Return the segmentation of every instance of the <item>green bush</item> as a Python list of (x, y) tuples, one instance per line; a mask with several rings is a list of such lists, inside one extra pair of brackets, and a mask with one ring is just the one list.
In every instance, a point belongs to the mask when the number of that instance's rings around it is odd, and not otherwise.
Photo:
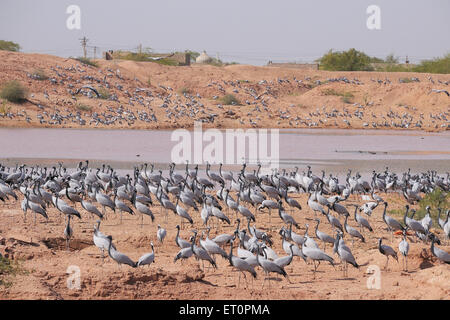
[(232, 94), (228, 94), (224, 96), (220, 99), (220, 100), (222, 104), (227, 105), (240, 105), (240, 103), (238, 99), (233, 95)]
[(47, 80), (49, 78), (42, 69), (37, 69), (33, 71), (32, 75), (34, 79), (41, 80)]
[(14, 80), (7, 82), (3, 85), (1, 90), (0, 93), (0, 97), (14, 103), (19, 103), (23, 102), (26, 98), (27, 92), (26, 94), (26, 90), (19, 81), (15, 80)]
[(450, 193), (446, 192), (439, 188), (436, 188), (433, 192), (426, 194), (419, 203), (419, 208), (415, 214), (414, 219), (418, 220), (423, 218), (426, 214), (426, 207), (430, 205), (430, 214), (433, 220), (433, 224), (436, 228), (437, 224), (437, 220), (438, 212), (437, 208), (441, 208), (442, 212), (441, 215), (441, 219), (445, 219), (446, 210), (450, 209)]
[(3, 50), (17, 52), (20, 50), (20, 45), (11, 41), (0, 40), (0, 50)]
[(341, 101), (348, 104), (353, 103), (353, 100), (354, 96), (352, 93), (348, 92), (339, 92), (333, 89), (329, 88), (328, 88), (324, 90), (323, 89), (322, 94), (327, 95), (341, 96)]
[(352, 48), (347, 51), (335, 52), (331, 50), (319, 59), (318, 58), (319, 65), (321, 70), (340, 71), (371, 71), (374, 69), (371, 65), (372, 62), (376, 62), (379, 60), (376, 58), (372, 58), (368, 56), (364, 53)]
[(20, 273), (22, 274), (26, 273), (20, 266), (18, 262), (4, 257), (0, 257), (0, 286), (10, 287), (12, 284), (11, 280), (10, 282), (10, 277)]
[(92, 109), (92, 107), (88, 105), (82, 104), (80, 104), (80, 103), (76, 105), (76, 108), (80, 111), (89, 111), (89, 113)]
[(414, 73), (415, 72), (434, 73), (445, 74), (449, 74), (450, 72), (450, 53), (441, 58), (436, 58), (431, 60), (427, 60), (421, 61), (421, 63), (413, 68)]
[(97, 90), (97, 91), (99, 94), (99, 98), (101, 99), (105, 99), (105, 100), (109, 99), (111, 95), (107, 89), (102, 87)]

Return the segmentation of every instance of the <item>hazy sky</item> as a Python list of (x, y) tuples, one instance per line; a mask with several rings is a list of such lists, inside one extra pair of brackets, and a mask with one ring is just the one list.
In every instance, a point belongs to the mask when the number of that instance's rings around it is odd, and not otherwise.
[[(18, 42), (24, 52), (48, 53), (63, 56), (81, 56), (82, 52), (79, 39), (84, 36), (90, 39), (88, 45), (99, 47), (97, 56), (106, 49), (135, 49), (140, 43), (145, 47), (150, 47), (159, 52), (190, 49), (197, 51), (205, 50), (214, 57), (217, 52), (222, 60), (259, 65), (266, 64), (268, 60), (277, 61), (312, 61), (325, 53), (328, 49), (345, 50), (353, 47), (370, 55), (382, 57), (392, 53), (403, 58), (408, 54), (412, 62), (444, 55), (450, 51), (450, 0), (317, 0), (313, 1), (289, 0), (228, 0), (224, 1), (206, 0), (128, 0), (124, 1), (88, 0), (0, 0), (0, 39)], [(66, 8), (73, 4), (81, 7), (81, 30), (69, 30), (66, 26)], [(381, 7), (381, 30), (370, 30), (366, 27), (367, 7), (372, 4)], [(88, 53), (93, 55), (93, 48)]]

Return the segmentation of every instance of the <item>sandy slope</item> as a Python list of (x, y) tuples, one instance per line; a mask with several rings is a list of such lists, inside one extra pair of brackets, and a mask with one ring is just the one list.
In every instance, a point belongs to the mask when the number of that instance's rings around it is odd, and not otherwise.
[[(243, 279), (237, 289), (237, 275), (224, 259), (217, 257), (218, 269), (202, 271), (201, 265), (192, 258), (186, 262), (173, 264), (173, 259), (178, 251), (174, 241), (176, 233), (175, 225), (181, 221), (171, 212), (166, 223), (158, 208), (153, 208), (156, 218), (154, 224), (145, 216), (143, 228), (136, 217), (124, 216), (123, 225), (111, 211), (101, 226), (102, 233), (111, 234), (118, 249), (135, 260), (150, 250), (150, 240), (155, 244), (156, 256), (154, 265), (134, 269), (125, 265), (120, 268), (108, 257), (103, 264), (98, 249), (92, 244), (93, 226), (95, 220), (84, 214), (81, 221), (76, 220), (73, 226), (75, 236), (71, 243), (71, 251), (67, 252), (62, 238), (64, 226), (54, 208), (50, 209), (50, 220), (47, 225), (40, 217), (37, 225), (33, 226), (30, 214), (25, 224), (18, 202), (0, 205), (0, 252), (19, 261), (24, 272), (10, 279), (12, 286), (0, 289), (0, 299), (448, 299), (450, 295), (450, 266), (441, 263), (430, 257), (429, 245), (410, 242), (410, 252), (408, 262), (409, 272), (403, 272), (401, 262), (389, 261), (389, 271), (381, 270), (381, 290), (367, 289), (367, 282), (369, 275), (365, 273), (370, 264), (383, 268), (386, 260), (377, 250), (377, 238), (382, 236), (385, 242), (398, 250), (399, 237), (395, 237), (392, 244), (381, 218), (382, 206), (377, 207), (369, 219), (374, 229), (374, 233), (366, 236), (366, 244), (355, 240), (352, 250), (361, 267), (357, 270), (349, 266), (349, 278), (344, 278), (338, 263), (335, 270), (331, 265), (322, 263), (314, 280), (312, 271), (313, 266), (296, 257), (291, 265), (286, 268), (290, 281), (271, 275), (270, 290), (267, 281), (262, 289), (264, 274), (261, 269), (257, 268), (258, 278), (246, 288)], [(274, 213), (269, 224), (268, 214), (256, 213), (257, 227), (269, 232), (274, 242), (274, 249), (280, 257), (285, 254), (281, 247), (281, 239), (277, 232), (281, 226), (281, 220)], [(306, 223), (310, 224), (309, 236), (314, 230), (315, 223), (305, 218), (312, 218), (313, 214), (306, 204), (306, 198), (303, 194), (299, 199), (303, 209), (292, 214), (302, 227), (301, 234)], [(70, 275), (66, 273), (69, 266), (79, 266), (81, 273), (81, 290), (71, 290), (67, 288), (67, 281)], [(383, 196), (390, 204), (389, 209), (400, 208), (404, 205), (403, 199), (395, 195)], [(164, 244), (157, 243), (156, 237), (157, 223), (169, 230)], [(199, 213), (191, 212), (195, 222), (195, 228), (202, 230)], [(189, 238), (191, 228), (187, 226), (181, 233), (181, 238)], [(331, 233), (327, 223), (322, 219), (320, 230)], [(232, 232), (234, 226), (224, 226), (218, 233)], [(361, 198), (351, 197), (347, 204), (357, 201), (361, 203)], [(442, 250), (450, 251), (450, 246), (441, 245)], [(210, 239), (216, 235), (216, 229), (212, 228)], [(350, 247), (351, 241), (346, 235), (346, 242)], [(331, 249), (328, 245), (326, 252), (331, 255)], [(356, 226), (352, 217), (349, 224)], [(432, 230), (438, 234), (441, 230)]]
[[(364, 128), (364, 122), (370, 129), (374, 121), (379, 122), (383, 119), (390, 120), (386, 115), (390, 110), (401, 117), (411, 116), (415, 124), (423, 113), (422, 129), (432, 131), (443, 131), (448, 121), (434, 117), (438, 115), (449, 117), (450, 100), (445, 93), (430, 93), (431, 89), (448, 89), (448, 85), (437, 83), (450, 80), (448, 75), (437, 75), (406, 73), (309, 71), (284, 68), (235, 65), (220, 67), (205, 65), (196, 65), (180, 67), (163, 66), (156, 63), (125, 61), (99, 61), (100, 69), (81, 65), (78, 61), (48, 55), (15, 53), (0, 51), (0, 85), (8, 80), (19, 79), (28, 89), (33, 103), (43, 105), (48, 113), (56, 108), (65, 114), (78, 112), (75, 105), (79, 103), (89, 105), (93, 111), (100, 113), (107, 111), (108, 106), (115, 108), (121, 105), (128, 108), (129, 98), (124, 91), (132, 93), (138, 88), (148, 88), (155, 94), (150, 105), (159, 122), (136, 122), (130, 127), (126, 122), (112, 126), (119, 128), (154, 129), (184, 127), (193, 127), (193, 121), (212, 113), (219, 114), (215, 121), (205, 126), (226, 128), (245, 127), (307, 127), (313, 122), (316, 127), (333, 128)], [(84, 79), (85, 74), (101, 80), (106, 76), (113, 87), (108, 91), (117, 95), (120, 102), (92, 99), (79, 95), (74, 100), (67, 90), (67, 84), (72, 83), (76, 89), (87, 83), (99, 88), (99, 83)], [(194, 117), (167, 118), (166, 109), (159, 107), (170, 93), (173, 104), (178, 94), (181, 105), (189, 101), (179, 93), (184, 89), (188, 90), (205, 107)], [(28, 123), (24, 117), (0, 118), (0, 126), (34, 127), (39, 126), (80, 127), (78, 123), (67, 121), (60, 125), (40, 124), (35, 115), (42, 112), (36, 105), (26, 103), (22, 105), (11, 105), (13, 112), (25, 110), (31, 119)], [(73, 78), (63, 84), (52, 84), (49, 80), (41, 81), (30, 79), (26, 74), (41, 68), (50, 78), (54, 77), (59, 81), (56, 72), (79, 64), (83, 72), (65, 72)], [(347, 111), (351, 114), (363, 110), (365, 115), (360, 119), (355, 116), (347, 118), (352, 123), (348, 126), (340, 117), (326, 120), (323, 111), (343, 113)], [(254, 111), (255, 105), (244, 104), (247, 99), (252, 104), (253, 98), (244, 90), (254, 90), (268, 105), (268, 111)], [(244, 105), (218, 107), (214, 96), (221, 97), (225, 94), (234, 94)], [(326, 83), (327, 79), (345, 77), (350, 80), (357, 78), (362, 84), (351, 84), (332, 82)], [(348, 103), (343, 102), (341, 96), (324, 94), (327, 90), (354, 95)], [(400, 78), (418, 77), (421, 82), (399, 83)], [(131, 109), (135, 111), (148, 111), (146, 107), (136, 103)], [(376, 80), (383, 80), (390, 79), (391, 84), (379, 84)], [(277, 83), (278, 79), (287, 79), (291, 82)], [(231, 85), (229, 81), (239, 82), (239, 87)], [(279, 117), (284, 114), (290, 115), (287, 120)], [(117, 90), (116, 84), (122, 85), (124, 90)], [(49, 95), (49, 100), (44, 97), (45, 89)], [(435, 85), (427, 80), (431, 75)], [(319, 110), (322, 114), (318, 117), (314, 113)], [(116, 78), (118, 69), (122, 79)], [(166, 88), (171, 87), (172, 91), (161, 88), (161, 84)], [(267, 80), (266, 84), (260, 84), (260, 80)], [(293, 82), (294, 77), (303, 83)], [(360, 104), (365, 105), (363, 109), (356, 107)], [(169, 106), (169, 110), (173, 111), (174, 104)], [(317, 79), (324, 84), (317, 85)], [(226, 115), (231, 110), (234, 115)], [(91, 127), (104, 127), (99, 125)]]

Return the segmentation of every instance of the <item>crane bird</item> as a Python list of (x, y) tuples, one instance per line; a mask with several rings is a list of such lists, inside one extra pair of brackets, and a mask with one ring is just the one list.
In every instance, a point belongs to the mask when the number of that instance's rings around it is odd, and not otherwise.
[(433, 245), (436, 241), (436, 237), (434, 236), (432, 237), (431, 246), (431, 251), (433, 255), (443, 262), (447, 264), (450, 264), (450, 254), (439, 248), (437, 248)]
[[(315, 279), (315, 274), (319, 265), (320, 265), (320, 261), (328, 261), (334, 268), (334, 261), (332, 257), (331, 257), (321, 250), (317, 248), (313, 248), (307, 247), (306, 246), (304, 242), (302, 245), (302, 251), (303, 255), (312, 260), (313, 260), (314, 268), (314, 277)], [(318, 261), (318, 265), (316, 267), (316, 261)]]
[[(260, 259), (261, 248), (261, 244), (257, 244), (257, 252), (256, 257), (257, 263), (264, 271), (266, 275), (262, 287), (263, 287), (269, 273), (276, 273), (281, 275), (286, 278), (287, 274), (283, 267), (280, 267), (279, 265), (272, 261), (265, 259)], [(270, 277), (268, 278), (269, 282), (269, 288), (270, 286)]]
[(404, 271), (407, 271), (407, 257), (409, 250), (409, 245), (406, 238), (406, 233), (407, 229), (406, 228), (403, 232), (403, 238), (398, 247), (399, 248), (399, 252), (402, 254), (403, 258), (403, 263)]
[(404, 215), (404, 222), (407, 227), (412, 230), (421, 234), (426, 235), (427, 233), (425, 229), (421, 223), (413, 218), (415, 212), (414, 208), (412, 211), (413, 211), (412, 217), (410, 219), (407, 215), (409, 210), (409, 205), (406, 205), (406, 209)]
[(66, 245), (68, 252), (70, 248), (70, 239), (73, 235), (73, 231), (70, 225), (71, 215), (68, 215), (67, 218), (67, 224), (64, 230), (64, 235), (66, 239)]
[(317, 223), (315, 230), (315, 234), (317, 238), (321, 240), (324, 244), (324, 251), (326, 247), (326, 243), (329, 243), (334, 244), (335, 240), (334, 238), (324, 232), (323, 232), (319, 230), (318, 229), (320, 223), (320, 219), (316, 218), (315, 220)]
[(356, 268), (360, 268), (356, 261), (351, 251), (345, 244), (341, 243), (341, 234), (337, 232), (337, 236), (334, 244), (335, 248), (335, 250), (334, 250), (338, 255), (342, 262), (344, 262), (344, 269), (343, 267), (344, 276), (348, 276), (348, 263), (349, 263)]
[(157, 238), (160, 243), (163, 243), (165, 236), (166, 238), (166, 233), (167, 233), (165, 229), (163, 228), (158, 224), (157, 229), (158, 227), (157, 234)]
[(121, 264), (126, 264), (134, 268), (135, 268), (137, 267), (137, 263), (131, 260), (129, 257), (113, 248), (112, 243), (112, 236), (108, 235), (107, 238), (109, 242), (108, 251), (109, 256), (115, 261), (118, 263), (118, 264), (120, 268)]
[(153, 252), (145, 254), (139, 258), (138, 262), (137, 263), (137, 267), (145, 265), (149, 266), (151, 263), (155, 262), (155, 255), (153, 242), (150, 242), (151, 247)]
[[(104, 235), (99, 229), (101, 220), (97, 220), (97, 225), (94, 225), (94, 229), (93, 240), (95, 246), (99, 248), (102, 254), (102, 260), (104, 260), (104, 251), (109, 249), (109, 242), (106, 235)], [(112, 244), (114, 250), (116, 250), (116, 248), (114, 244)]]
[(388, 204), (387, 202), (384, 202), (383, 220), (386, 224), (388, 227), (388, 229), (391, 233), (391, 242), (393, 239), (393, 232), (397, 230), (399, 230), (403, 231), (405, 229), (404, 228), (400, 222), (399, 222), (395, 219), (387, 215), (386, 216), (386, 211)]
[(181, 249), (190, 247), (190, 242), (187, 241), (179, 237), (180, 230), (180, 226), (178, 224), (176, 227), (177, 231), (176, 238), (175, 237), (175, 242), (177, 245), (177, 246), (181, 248)]
[[(365, 241), (364, 237), (354, 228), (347, 224), (348, 216), (346, 216), (345, 219), (344, 224), (344, 228), (347, 233), (354, 238), (358, 238), (359, 239), (364, 243)], [(352, 245), (353, 243), (353, 238), (352, 240)]]
[(391, 255), (398, 263), (398, 258), (397, 254), (393, 248), (387, 245), (383, 245), (382, 242), (382, 238), (379, 238), (378, 243), (378, 248), (380, 252), (381, 253), (387, 257), (386, 264), (384, 269), (387, 270), (387, 269), (389, 258)]
[(239, 277), (238, 286), (239, 288), (240, 280), (240, 275), (242, 272), (247, 285), (246, 276), (244, 272), (244, 271), (248, 272), (254, 277), (252, 278), (256, 278), (257, 276), (256, 272), (252, 266), (248, 264), (248, 262), (244, 259), (234, 256), (232, 252), (233, 250), (233, 240), (229, 243), (231, 244), (230, 249), (230, 254), (228, 255), (228, 259), (230, 263), (230, 265), (237, 269), (239, 272)]

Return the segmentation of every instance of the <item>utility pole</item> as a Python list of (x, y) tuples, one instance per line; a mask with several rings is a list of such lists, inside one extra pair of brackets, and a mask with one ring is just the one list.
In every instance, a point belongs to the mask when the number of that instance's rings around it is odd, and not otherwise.
[(142, 53), (142, 44), (139, 44), (138, 49), (139, 55), (143, 54)]
[(84, 58), (88, 57), (87, 56), (86, 46), (87, 46), (88, 39), (84, 36), (82, 39), (78, 39), (81, 41), (82, 49), (83, 47)]
[(96, 59), (96, 51), (97, 47), (95, 45), (94, 47), (94, 59)]

